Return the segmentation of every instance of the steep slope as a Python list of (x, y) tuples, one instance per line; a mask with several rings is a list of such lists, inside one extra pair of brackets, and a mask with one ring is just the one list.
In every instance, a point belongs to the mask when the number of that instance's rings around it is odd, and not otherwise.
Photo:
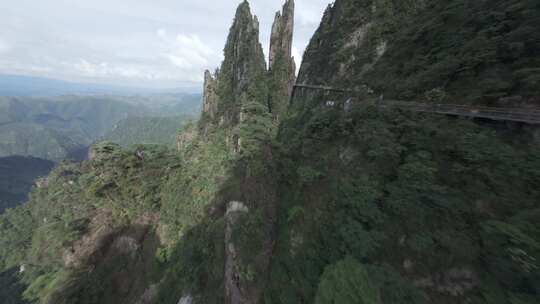
[[(532, 39), (518, 39), (524, 48), (518, 57), (504, 57), (502, 50), (515, 41), (512, 34), (532, 30), (528, 26), (537, 22), (540, 15), (536, 3), (524, 1), (479, 2), (474, 4), (463, 1), (356, 1), (338, 0), (327, 9), (305, 55), (298, 79), (299, 83), (355, 89), (359, 94), (297, 90), (293, 99), (291, 118), (281, 125), (278, 141), (283, 153), (279, 157), (282, 177), (277, 242), (265, 303), (536, 303), (540, 297), (538, 267), (540, 236), (538, 228), (539, 210), (537, 186), (540, 181), (537, 132), (536, 127), (490, 122), (472, 122), (445, 116), (421, 115), (386, 107), (377, 107), (370, 100), (375, 96), (438, 102), (473, 102), (512, 106), (535, 104), (537, 93), (520, 84), (535, 78), (520, 72), (525, 61), (529, 67), (538, 66)], [(498, 35), (490, 34), (494, 23), (505, 30)], [(436, 100), (429, 98), (434, 89), (441, 93)], [(510, 85), (498, 86), (494, 84), (504, 78)], [(482, 56), (493, 47), (497, 48), (496, 54)], [(519, 95), (523, 97), (508, 99), (503, 97)], [(470, 55), (477, 61), (471, 65)], [(514, 19), (512, 12), (522, 17)]]
[(203, 101), (203, 114), (199, 126), (203, 134), (208, 132), (217, 127), (230, 130), (229, 141), (233, 150), (237, 152), (244, 150), (248, 155), (259, 143), (259, 139), (263, 139), (274, 134), (280, 120), (286, 114), (289, 96), (295, 79), (295, 63), (291, 55), (294, 19), (294, 1), (290, 0), (284, 4), (282, 13), (278, 12), (274, 22), (270, 44), (270, 58), (269, 70), (267, 70), (261, 45), (259, 41), (259, 25), (257, 17), (251, 15), (249, 5), (246, 0), (238, 7), (234, 21), (230, 31), (224, 51), (225, 58), (220, 68), (213, 74), (206, 70), (205, 75)]
[(362, 85), (369, 85), (378, 95), (408, 100), (426, 100), (425, 93), (435, 89), (442, 90), (446, 95), (445, 101), (456, 103), (466, 103), (471, 102), (497, 104), (507, 106), (538, 105), (539, 34), (535, 29), (540, 26), (538, 1), (486, 1), (472, 2), (459, 0), (441, 1), (410, 0), (404, 1), (380, 0), (363, 0), (359, 1), (338, 1), (326, 11), (321, 24), (311, 41), (306, 53), (301, 70), (299, 83), (323, 84), (360, 89)]
[[(265, 104), (264, 96), (266, 92), (263, 79), (266, 68), (263, 51), (259, 39), (259, 23), (256, 16), (252, 16), (248, 2), (244, 1), (237, 9), (233, 24), (230, 29), (224, 51), (224, 60), (219, 70), (213, 76), (207, 71), (205, 75), (206, 81), (205, 86), (206, 90), (204, 104), (203, 121), (208, 118), (213, 123), (218, 123), (229, 127), (238, 125), (241, 119), (240, 114), (245, 106), (250, 103)], [(216, 92), (215, 100), (210, 92)]]
[[(195, 294), (200, 288), (185, 281), (192, 273), (190, 262), (178, 267), (178, 253), (193, 247), (204, 246), (214, 240), (191, 238), (200, 225), (217, 234), (222, 233), (220, 222), (208, 222), (207, 213), (221, 203), (218, 193), (231, 179), (233, 160), (256, 152), (248, 150), (250, 140), (257, 149), (261, 142), (268, 141), (273, 127), (267, 104), (267, 90), (257, 91), (267, 74), (261, 47), (258, 41), (258, 26), (256, 18), (252, 16), (248, 4), (244, 2), (240, 5), (228, 39), (219, 85), (218, 116), (208, 119), (206, 111), (198, 124), (186, 126), (180, 141), (181, 152), (176, 152), (157, 146), (138, 146), (126, 151), (111, 143), (100, 143), (91, 149), (89, 160), (81, 164), (63, 163), (32, 193), (29, 204), (7, 212), (0, 221), (1, 269), (25, 265), (22, 281), (29, 285), (23, 297), (42, 303), (127, 303), (155, 301), (174, 304), (191, 292), (198, 297), (212, 302), (223, 298), (226, 292), (223, 283), (211, 284), (215, 282), (224, 282), (225, 272), (208, 279), (212, 290), (204, 294)], [(225, 240), (220, 237), (214, 252), (225, 256)], [(235, 269), (227, 273), (229, 277), (238, 273)], [(250, 129), (254, 125), (261, 125), (261, 129)], [(180, 282), (177, 271), (182, 269)], [(175, 282), (173, 289), (167, 286)]]
[[(415, 113), (373, 103), (369, 95), (353, 97), (347, 107), (341, 106), (347, 94), (296, 91), (285, 117), (275, 114), (271, 104), (287, 104), (288, 100), (273, 99), (267, 87), (278, 62), (274, 55), (267, 71), (258, 39), (258, 24), (245, 1), (238, 8), (225, 50), (225, 60), (217, 74), (206, 73), (203, 114), (199, 123), (186, 125), (178, 137), (178, 152), (158, 146), (137, 146), (127, 151), (109, 142), (93, 146), (88, 162), (61, 164), (31, 196), (30, 203), (0, 215), (0, 270), (23, 266), (22, 281), (28, 286), (23, 296), (35, 302), (51, 304), (104, 303), (226, 304), (279, 303), (353, 303), (534, 304), (540, 299), (540, 191), (540, 145), (537, 128), (522, 124), (468, 120), (458, 117)], [(329, 7), (306, 55), (299, 77), (300, 82), (338, 86), (364, 77), (388, 60), (384, 53), (371, 68), (355, 70), (351, 57), (340, 53), (339, 37), (352, 37), (375, 7), (372, 1), (339, 0)], [(284, 54), (289, 67), (287, 17), (295, 3), (287, 1), (283, 13), (277, 15), (271, 49)], [(383, 1), (398, 8), (391, 16), (416, 16), (420, 19), (439, 12), (438, 3)], [(386, 47), (399, 40), (399, 30), (394, 27)], [(290, 88), (291, 77), (280, 78), (279, 88)], [(381, 46), (376, 40), (375, 44), (355, 44), (360, 49)], [(481, 6), (485, 15), (498, 8)], [(322, 36), (325, 28), (335, 35)], [(376, 22), (396, 20), (387, 16)]]
[(288, 103), (296, 78), (296, 66), (294, 58), (291, 57), (294, 25), (294, 1), (290, 0), (285, 3), (281, 12), (277, 12), (275, 18), (272, 28), (269, 55), (269, 93), (268, 102), (270, 110), (275, 121), (279, 122), (287, 114)]
[(280, 143), (286, 150), (279, 156), (282, 180), (280, 184), (278, 235), (266, 303), (514, 303), (535, 303), (538, 299), (538, 264), (540, 237), (536, 223), (539, 219), (538, 190), (539, 146), (521, 128), (512, 132), (494, 131), (493, 127), (441, 116), (420, 115), (396, 110), (382, 110), (366, 104), (345, 112), (338, 108), (320, 109), (305, 122), (299, 119), (288, 121), (281, 130)]

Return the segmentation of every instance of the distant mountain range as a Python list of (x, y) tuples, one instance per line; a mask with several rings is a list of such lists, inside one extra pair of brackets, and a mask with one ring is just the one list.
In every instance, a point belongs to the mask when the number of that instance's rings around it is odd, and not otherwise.
[(89, 145), (98, 140), (110, 140), (125, 146), (141, 143), (157, 143), (173, 145), (179, 128), (189, 119), (197, 117), (202, 106), (200, 89), (189, 88), (165, 90), (156, 90), (93, 84), (84, 84), (37, 77), (0, 74), (0, 213), (25, 201), (28, 193), (37, 178), (48, 174), (57, 163), (65, 159), (82, 160), (87, 157)]
[(25, 201), (36, 178), (47, 175), (55, 164), (67, 158), (79, 161), (87, 158), (89, 145), (96, 141), (107, 140), (126, 146), (137, 144), (163, 144), (173, 146), (180, 127), (191, 118), (195, 118), (199, 114), (201, 103), (201, 95), (186, 93), (163, 93), (152, 95), (148, 94), (127, 96), (113, 95), (74, 95), (39, 97), (20, 96), (16, 97), (0, 97), (0, 214), (7, 208), (13, 207)]
[[(86, 96), (74, 95), (54, 97), (0, 97), (0, 157), (16, 155), (31, 156), (51, 160), (56, 162), (73, 155), (74, 151), (84, 151), (84, 148), (110, 131), (122, 120), (132, 117), (176, 117), (180, 115), (195, 117), (199, 111), (201, 102), (201, 94), (194, 94), (180, 93), (176, 94), (167, 94), (124, 96), (105, 95), (101, 96)], [(177, 127), (175, 123), (171, 134), (165, 136), (174, 136)], [(142, 124), (139, 128), (146, 129)]]
[(83, 83), (72, 82), (49, 78), (19, 75), (0, 74), (0, 96), (54, 96), (70, 94), (81, 95), (92, 95), (101, 94), (120, 95), (143, 94), (156, 94), (165, 93), (169, 94), (184, 93), (199, 93), (201, 88), (197, 86), (187, 87), (182, 87), (170, 89), (155, 89), (108, 85), (101, 84)]

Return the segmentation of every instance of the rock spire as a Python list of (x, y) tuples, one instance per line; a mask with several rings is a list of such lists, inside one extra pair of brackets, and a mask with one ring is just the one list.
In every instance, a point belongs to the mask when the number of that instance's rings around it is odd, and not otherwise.
[(292, 45), (294, 25), (294, 13), (295, 5), (294, 0), (288, 0), (283, 6), (282, 12), (276, 12), (271, 34), (269, 58), (269, 66), (271, 70), (277, 55), (281, 52), (286, 57), (290, 58), (292, 54)]
[(275, 18), (272, 28), (269, 55), (269, 74), (270, 82), (268, 105), (275, 121), (280, 121), (285, 114), (288, 108), (289, 98), (296, 80), (296, 67), (294, 58), (292, 56), (292, 49), (294, 22), (294, 13), (295, 5), (294, 0), (287, 0), (285, 3), (281, 12), (277, 12)]
[(203, 111), (204, 119), (221, 125), (225, 124), (231, 126), (238, 124), (242, 105), (248, 102), (253, 102), (257, 95), (257, 83), (267, 70), (262, 47), (259, 41), (259, 22), (256, 16), (252, 15), (248, 1), (244, 1), (239, 5), (224, 48), (224, 60), (219, 70), (213, 74), (209, 70), (205, 72)]

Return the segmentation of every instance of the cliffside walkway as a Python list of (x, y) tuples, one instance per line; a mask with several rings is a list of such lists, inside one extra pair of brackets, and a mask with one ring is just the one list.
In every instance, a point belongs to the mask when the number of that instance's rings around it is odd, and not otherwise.
[[(514, 108), (488, 107), (468, 105), (448, 104), (437, 104), (410, 102), (391, 100), (384, 100), (377, 103), (381, 107), (397, 107), (414, 111), (420, 112), (477, 118), (481, 118), (502, 121), (512, 121), (530, 124), (540, 124), (540, 109)], [(294, 86), (293, 94), (296, 89), (318, 90), (330, 93), (334, 92), (343, 93), (355, 93), (354, 90), (341, 89), (324, 86), (309, 85), (303, 84), (298, 84)]]

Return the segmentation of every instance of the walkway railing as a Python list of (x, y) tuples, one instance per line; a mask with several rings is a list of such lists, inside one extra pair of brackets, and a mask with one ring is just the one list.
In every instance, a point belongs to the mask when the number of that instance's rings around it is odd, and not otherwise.
[[(437, 104), (410, 102), (389, 100), (385, 100), (378, 103), (380, 107), (397, 107), (419, 112), (433, 113), (478, 118), (482, 118), (494, 120), (511, 121), (522, 122), (530, 124), (540, 124), (540, 109), (513, 108), (490, 107), (469, 105), (447, 104)], [(331, 92), (354, 93), (355, 91), (351, 90), (341, 89), (322, 86), (299, 84), (294, 87), (298, 88), (316, 90)]]

